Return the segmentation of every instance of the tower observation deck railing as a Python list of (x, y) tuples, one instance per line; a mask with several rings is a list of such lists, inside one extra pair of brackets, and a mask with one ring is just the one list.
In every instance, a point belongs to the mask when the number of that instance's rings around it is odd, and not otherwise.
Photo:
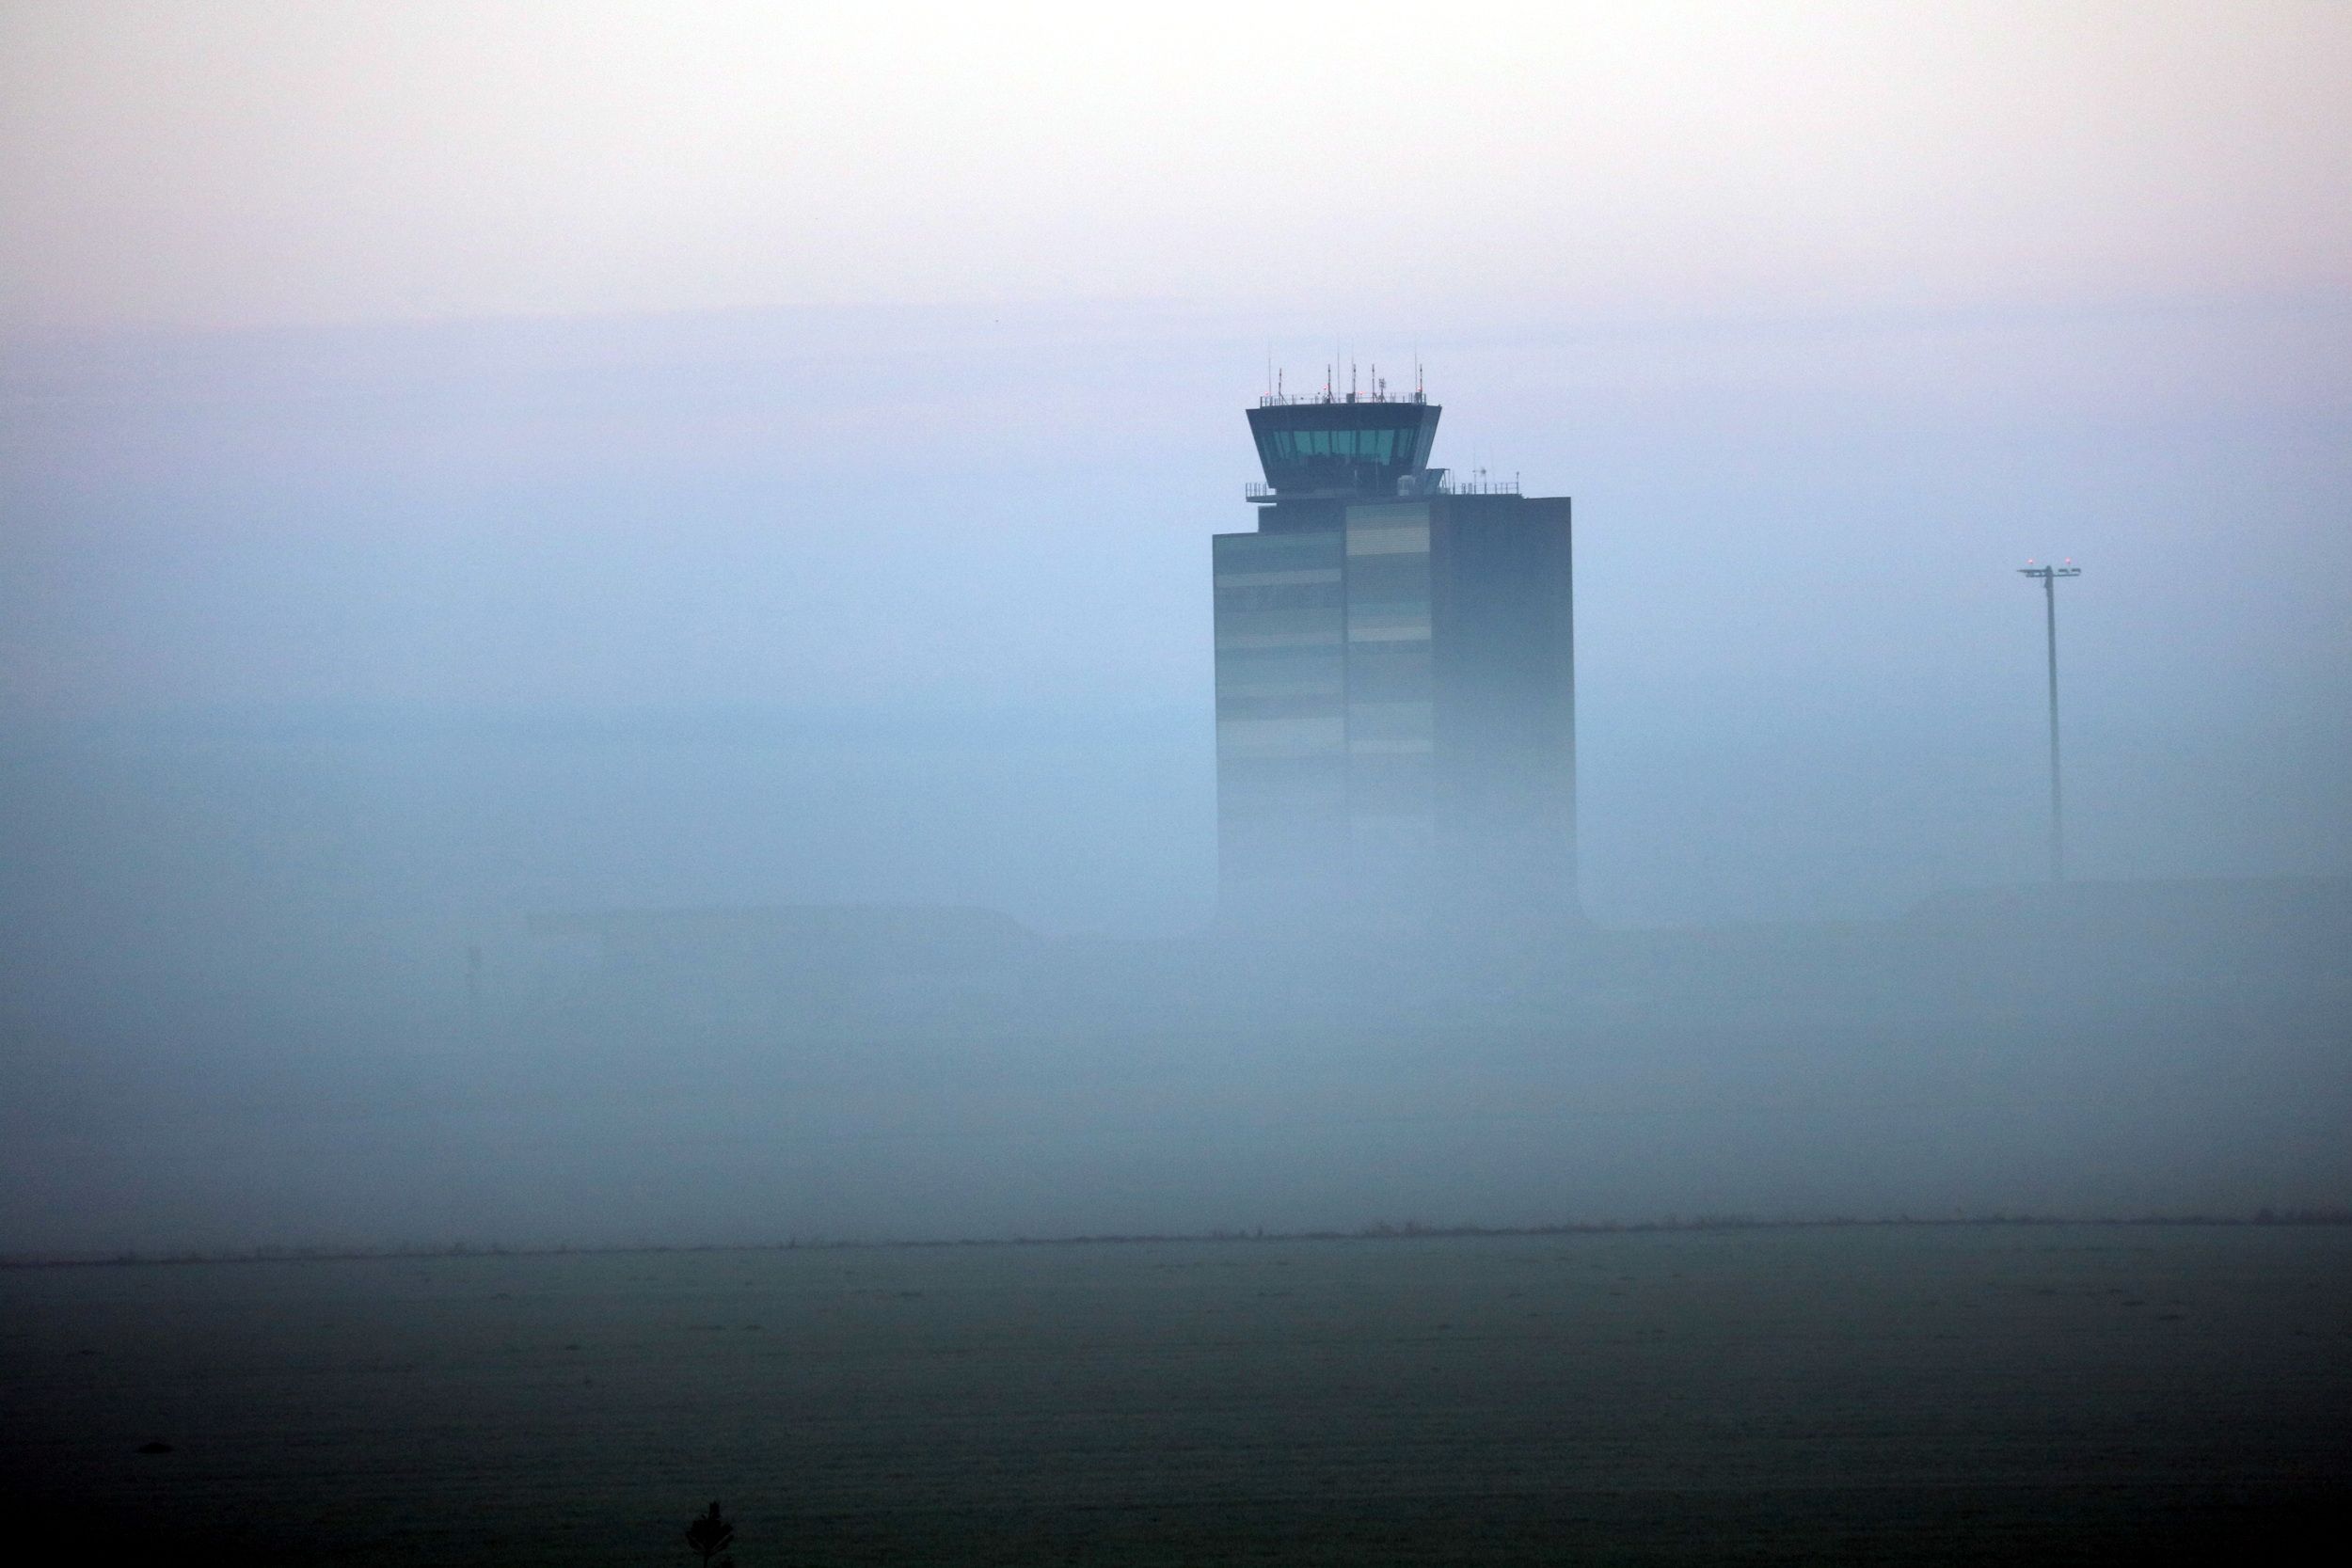
[(1424, 392), (1417, 390), (1409, 395), (1390, 396), (1383, 384), (1369, 392), (1336, 392), (1328, 390), (1312, 393), (1291, 394), (1284, 392), (1269, 392), (1262, 394), (1257, 401), (1260, 407), (1290, 406), (1311, 404), (1426, 404), (1428, 400)]
[[(1520, 478), (1516, 474), (1507, 479), (1490, 476), (1486, 470), (1476, 470), (1467, 477), (1455, 478), (1442, 469), (1429, 471), (1436, 477), (1422, 476), (1419, 483), (1411, 483), (1413, 475), (1399, 483), (1398, 496), (1409, 499), (1438, 497), (1520, 495)], [(1263, 481), (1250, 481), (1245, 484), (1245, 499), (1254, 504), (1268, 504), (1286, 499), (1332, 499), (1323, 492), (1283, 492)], [(1370, 499), (1350, 491), (1349, 499)]]

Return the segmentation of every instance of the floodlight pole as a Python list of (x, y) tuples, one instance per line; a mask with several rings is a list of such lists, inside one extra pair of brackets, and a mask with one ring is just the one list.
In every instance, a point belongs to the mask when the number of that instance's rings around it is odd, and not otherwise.
[(2056, 634), (2055, 583), (2058, 578), (2078, 577), (2082, 570), (2069, 562), (2057, 565), (2027, 565), (2020, 574), (2040, 580), (2044, 589), (2047, 650), (2050, 817), (2050, 875), (2054, 883), (2065, 880), (2062, 815), (2058, 663)]

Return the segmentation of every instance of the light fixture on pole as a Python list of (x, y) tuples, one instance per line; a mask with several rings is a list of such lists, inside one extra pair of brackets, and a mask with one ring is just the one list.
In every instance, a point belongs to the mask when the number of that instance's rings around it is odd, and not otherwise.
[(2082, 571), (2069, 560), (2057, 565), (2029, 563), (2020, 573), (2040, 580), (2044, 589), (2047, 639), (2051, 880), (2064, 881), (2064, 860), (2055, 595), (2056, 579), (2081, 576)]

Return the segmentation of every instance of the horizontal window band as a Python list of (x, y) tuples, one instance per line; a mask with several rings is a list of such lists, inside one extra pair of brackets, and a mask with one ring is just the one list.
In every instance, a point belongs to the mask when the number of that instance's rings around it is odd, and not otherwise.
[(1346, 552), (1349, 557), (1367, 556), (1424, 555), (1430, 551), (1429, 535), (1426, 528), (1382, 528), (1349, 531), (1346, 542)]
[(1214, 599), (1217, 619), (1230, 623), (1235, 615), (1272, 611), (1331, 612), (1343, 608), (1342, 590), (1338, 584), (1305, 584), (1217, 589)]
[(1427, 700), (1370, 701), (1359, 699), (1348, 703), (1347, 711), (1351, 723), (1389, 726), (1416, 726), (1425, 729), (1434, 722), (1434, 705)]
[(1220, 703), (1230, 699), (1248, 699), (1264, 701), (1320, 701), (1337, 705), (1345, 695), (1343, 686), (1334, 681), (1296, 682), (1220, 680), (1216, 689)]
[(1221, 689), (1216, 697), (1218, 719), (1319, 719), (1339, 717), (1342, 707), (1337, 694), (1326, 692), (1266, 695)]
[(1317, 567), (1294, 570), (1267, 570), (1218, 573), (1214, 578), (1214, 585), (1218, 588), (1261, 587), (1315, 583), (1336, 583), (1342, 580), (1342, 570), (1337, 567)]
[(1225, 608), (1215, 616), (1215, 623), (1219, 629), (1235, 631), (1306, 630), (1338, 626), (1342, 618), (1341, 607), (1335, 604), (1304, 606), (1260, 606)]
[(1310, 718), (1259, 719), (1222, 719), (1217, 721), (1217, 742), (1220, 752), (1231, 752), (1238, 755), (1275, 756), (1307, 755), (1338, 751), (1344, 745), (1344, 721), (1337, 716)]
[[(1219, 650), (1251, 650), (1287, 648), (1334, 648), (1343, 641), (1335, 629), (1331, 632), (1294, 633), (1235, 633), (1217, 636), (1216, 646)], [(1426, 631), (1419, 635), (1426, 638)]]
[[(1434, 676), (1430, 662), (1425, 656), (1426, 642), (1389, 642), (1359, 644), (1347, 674), (1350, 691), (1362, 701), (1399, 701), (1429, 698)], [(1410, 658), (1382, 658), (1375, 656), (1397, 653), (1422, 657)]]
[(1261, 651), (1228, 651), (1216, 660), (1216, 681), (1218, 689), (1269, 695), (1343, 690), (1346, 684), (1346, 667), (1335, 647), (1292, 654), (1285, 650)]
[(1262, 535), (1219, 536), (1212, 557), (1215, 569), (1226, 571), (1266, 571), (1336, 567), (1343, 553), (1343, 536), (1337, 529), (1328, 532), (1311, 536)]
[(1426, 592), (1431, 574), (1430, 564), (1414, 553), (1359, 556), (1351, 560), (1344, 574), (1352, 593), (1362, 594), (1377, 585), (1387, 585), (1417, 592)]

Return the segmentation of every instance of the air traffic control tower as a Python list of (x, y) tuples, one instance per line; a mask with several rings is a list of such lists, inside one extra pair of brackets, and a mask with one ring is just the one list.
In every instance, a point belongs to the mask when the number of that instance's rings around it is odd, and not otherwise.
[(1308, 920), (1341, 927), (1563, 920), (1576, 911), (1574, 711), (1570, 500), (1521, 496), (1516, 482), (1454, 478), (1428, 463), (1441, 409), (1418, 391), (1391, 401), (1376, 379), (1371, 395), (1267, 396), (1247, 414), (1265, 479), (1248, 487), (1258, 528), (1214, 538), (1214, 562), (1221, 912), (1241, 923)]

